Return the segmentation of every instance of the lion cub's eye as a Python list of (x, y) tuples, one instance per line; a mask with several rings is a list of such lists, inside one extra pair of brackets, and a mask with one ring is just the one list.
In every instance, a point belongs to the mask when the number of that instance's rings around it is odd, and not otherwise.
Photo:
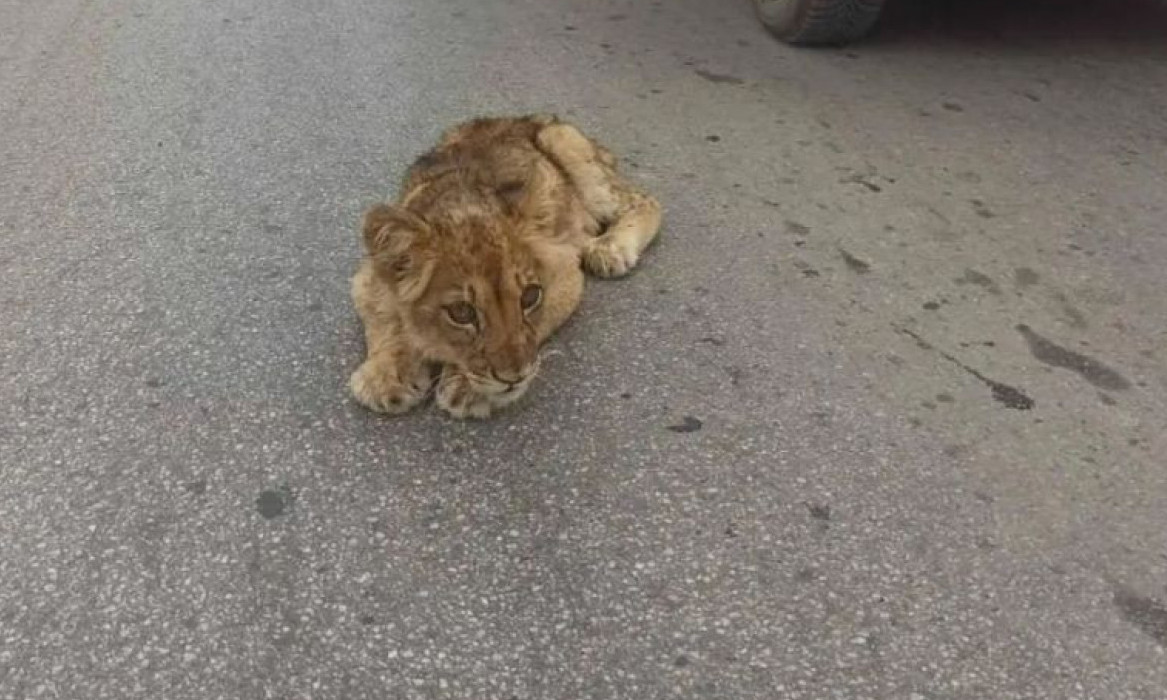
[(524, 311), (529, 311), (536, 307), (541, 300), (543, 291), (541, 286), (536, 284), (532, 284), (525, 287), (521, 295), (520, 302)]
[(477, 313), (474, 307), (467, 302), (456, 302), (445, 307), (446, 313), (450, 320), (457, 325), (466, 326), (471, 326), (476, 325)]

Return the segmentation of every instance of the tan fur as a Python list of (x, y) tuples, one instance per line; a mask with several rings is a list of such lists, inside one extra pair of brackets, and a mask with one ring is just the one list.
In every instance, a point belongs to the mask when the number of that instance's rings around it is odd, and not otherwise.
[[(523, 396), (538, 368), (538, 349), (577, 307), (584, 286), (583, 268), (602, 278), (629, 273), (658, 232), (661, 220), (660, 204), (618, 175), (613, 154), (554, 117), (532, 116), (519, 118), (480, 119), (450, 128), (434, 149), (417, 160), (407, 173), (397, 204), (376, 204), (365, 213), (362, 228), (366, 254), (352, 282), (352, 298), (365, 328), (367, 359), (351, 376), (350, 387), (358, 402), (378, 412), (401, 413), (421, 403), (433, 389), (438, 406), (454, 416), (482, 418)], [(472, 304), (474, 324), (458, 323), (456, 307)], [(522, 301), (535, 285), (543, 290), (538, 304), (525, 310)]]

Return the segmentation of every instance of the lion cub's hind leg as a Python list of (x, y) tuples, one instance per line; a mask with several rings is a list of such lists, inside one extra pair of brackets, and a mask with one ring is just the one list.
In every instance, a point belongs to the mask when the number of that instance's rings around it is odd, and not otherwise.
[(661, 222), (661, 208), (657, 201), (634, 186), (616, 172), (614, 159), (610, 153), (594, 144), (575, 127), (567, 124), (554, 124), (541, 130), (537, 138), (537, 147), (562, 168), (580, 196), (589, 214), (608, 227), (604, 233), (588, 241), (582, 251), (583, 264), (592, 273), (602, 277), (618, 277), (628, 273), (636, 265), (640, 256), (657, 235)]

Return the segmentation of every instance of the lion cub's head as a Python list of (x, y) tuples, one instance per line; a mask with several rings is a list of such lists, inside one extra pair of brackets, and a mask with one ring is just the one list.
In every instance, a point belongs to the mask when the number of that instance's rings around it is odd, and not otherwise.
[(496, 395), (521, 394), (538, 369), (538, 345), (534, 326), (542, 309), (543, 291), (537, 259), (517, 231), (518, 224), (500, 211), (462, 211), (457, 216), (421, 216), (400, 208), (381, 203), (366, 212), (363, 223), (364, 242), (379, 275), (395, 296), (403, 329), (427, 360), (456, 366), (468, 376), (477, 392)]

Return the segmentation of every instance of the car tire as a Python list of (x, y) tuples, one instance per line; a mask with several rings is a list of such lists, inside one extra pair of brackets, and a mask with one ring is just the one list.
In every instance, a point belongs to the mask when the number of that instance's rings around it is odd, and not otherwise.
[(871, 29), (880, 15), (884, 0), (753, 0), (758, 17), (771, 33), (785, 42), (796, 45), (835, 45), (847, 43), (865, 36)]

